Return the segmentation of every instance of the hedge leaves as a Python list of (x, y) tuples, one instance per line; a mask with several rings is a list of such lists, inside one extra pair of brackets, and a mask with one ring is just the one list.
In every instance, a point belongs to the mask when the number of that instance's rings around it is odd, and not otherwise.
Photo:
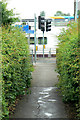
[(79, 105), (80, 105), (79, 101), (80, 97), (80, 84), (79, 86), (80, 78), (80, 49), (79, 44), (80, 42), (78, 36), (78, 26), (75, 22), (71, 23), (67, 30), (63, 30), (59, 36), (58, 37), (59, 41), (60, 41), (57, 51), (57, 70), (59, 74), (59, 83), (58, 85), (61, 90), (63, 96), (63, 100), (67, 102), (72, 102), (77, 103), (78, 107), (80, 107)]
[(3, 117), (5, 117), (9, 115), (9, 111), (12, 110), (12, 106), (13, 107), (15, 103), (16, 97), (20, 95), (24, 95), (25, 93), (26, 88), (30, 86), (31, 72), (32, 68), (31, 67), (30, 60), (29, 49), (28, 45), (27, 40), (24, 33), (18, 28), (13, 27), (9, 26), (7, 27), (3, 27), (2, 30), (2, 71), (3, 87), (3, 91), (2, 89), (3, 94), (2, 99), (3, 97), (3, 103), (2, 101), (3, 107), (2, 106), (3, 110)]

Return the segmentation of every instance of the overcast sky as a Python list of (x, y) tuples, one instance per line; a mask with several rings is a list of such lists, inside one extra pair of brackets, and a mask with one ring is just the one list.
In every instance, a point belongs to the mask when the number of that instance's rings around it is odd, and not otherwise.
[(46, 15), (46, 17), (54, 16), (54, 15), (58, 10), (63, 12), (64, 13), (70, 13), (72, 16), (74, 13), (74, 0), (7, 0), (8, 4), (8, 9), (12, 9), (15, 8), (14, 13), (19, 13), (20, 18), (34, 18), (34, 13), (37, 15), (35, 16), (39, 16), (41, 11), (45, 11)]

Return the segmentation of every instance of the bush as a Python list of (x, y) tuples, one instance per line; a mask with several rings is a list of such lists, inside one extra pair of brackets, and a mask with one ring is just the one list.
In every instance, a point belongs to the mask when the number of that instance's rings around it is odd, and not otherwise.
[(0, 26), (0, 118), (1, 120), (2, 112), (2, 72), (1, 65), (2, 59), (1, 50), (2, 50), (1, 46), (2, 34), (2, 30)]
[(27, 89), (30, 85), (31, 73), (32, 68), (31, 67), (30, 60), (29, 49), (28, 45), (27, 40), (23, 32), (18, 28), (13, 27), (9, 26), (7, 27), (3, 27), (2, 30), (2, 71), (3, 87), (3, 103), (2, 101), (3, 107), (2, 106), (3, 110), (3, 117), (8, 117), (10, 109), (11, 111), (15, 103), (16, 97), (20, 95), (24, 95), (25, 93), (26, 87)]
[(80, 52), (79, 44), (78, 33), (78, 28), (77, 24), (73, 22), (74, 23), (71, 23), (67, 30), (63, 30), (59, 36), (58, 37), (58, 38), (60, 42), (57, 49), (57, 70), (59, 74), (59, 81), (58, 86), (60, 89), (63, 96), (63, 100), (66, 102), (73, 102), (78, 104), (79, 107), (79, 92), (80, 88), (79, 84), (80, 78), (79, 72), (80, 74), (80, 68), (79, 70), (80, 64), (79, 58)]

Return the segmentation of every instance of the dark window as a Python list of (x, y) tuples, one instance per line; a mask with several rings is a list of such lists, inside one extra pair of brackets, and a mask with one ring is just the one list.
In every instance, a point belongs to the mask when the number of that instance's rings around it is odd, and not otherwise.
[(34, 44), (34, 37), (30, 37), (30, 44)]
[[(43, 44), (43, 37), (38, 37), (38, 44)], [(47, 44), (47, 37), (44, 37), (44, 44)]]

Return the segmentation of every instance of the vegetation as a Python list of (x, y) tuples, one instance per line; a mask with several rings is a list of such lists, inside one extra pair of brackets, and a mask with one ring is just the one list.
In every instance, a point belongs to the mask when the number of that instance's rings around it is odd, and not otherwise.
[(0, 36), (0, 63), (2, 64), (0, 70), (0, 75), (1, 73), (0, 80), (0, 119), (7, 119), (9, 117), (9, 113), (13, 113), (11, 112), (14, 110), (15, 104), (16, 101), (18, 96), (25, 95), (28, 91), (28, 87), (30, 86), (31, 74), (32, 68), (30, 56), (29, 51), (29, 49), (26, 37), (24, 33), (20, 28), (14, 27), (10, 25), (15, 22), (20, 19), (14, 17), (14, 15), (13, 10), (7, 10), (7, 3), (3, 0), (1, 1), (0, 2)]
[(15, 106), (16, 97), (22, 95), (26, 94), (26, 87), (27, 89), (30, 85), (31, 75), (32, 68), (30, 62), (30, 57), (29, 53), (27, 40), (25, 36), (22, 31), (18, 28), (13, 27), (9, 26), (8, 27), (7, 29), (6, 26), (2, 28), (2, 83), (3, 87), (2, 92), (3, 93), (2, 96), (3, 100), (2, 98), (2, 102), (3, 118), (8, 117), (10, 111), (12, 111), (14, 106)]
[(2, 108), (2, 73), (1, 64), (2, 60), (1, 51), (2, 50), (1, 45), (2, 47), (1, 43), (2, 35), (2, 30), (0, 26), (0, 118), (1, 120), (2, 110), (1, 112)]
[(0, 24), (6, 25), (7, 24), (11, 24), (17, 21), (19, 21), (19, 19), (17, 18), (15, 18), (15, 14), (13, 13), (13, 9), (9, 10), (7, 8), (7, 3), (5, 2), (2, 1), (4, 0), (0, 1)]
[(80, 10), (78, 10), (78, 14), (80, 17)]
[(55, 15), (53, 16), (70, 16), (70, 13), (66, 13), (68, 14), (61, 12), (63, 11), (57, 11)]
[(43, 11), (41, 11), (40, 14), (40, 16), (45, 16), (45, 12)]
[(80, 36), (80, 33), (78, 31), (78, 25), (74, 22), (69, 25), (67, 30), (63, 30), (59, 36), (58, 37), (58, 38), (60, 42), (58, 46), (57, 53), (57, 71), (59, 74), (59, 80), (58, 87), (60, 88), (62, 96), (63, 96), (63, 101), (70, 103), (74, 103), (77, 108), (77, 113), (79, 118), (80, 116), (80, 49), (79, 44), (80, 46), (80, 40), (79, 42), (78, 36)]

